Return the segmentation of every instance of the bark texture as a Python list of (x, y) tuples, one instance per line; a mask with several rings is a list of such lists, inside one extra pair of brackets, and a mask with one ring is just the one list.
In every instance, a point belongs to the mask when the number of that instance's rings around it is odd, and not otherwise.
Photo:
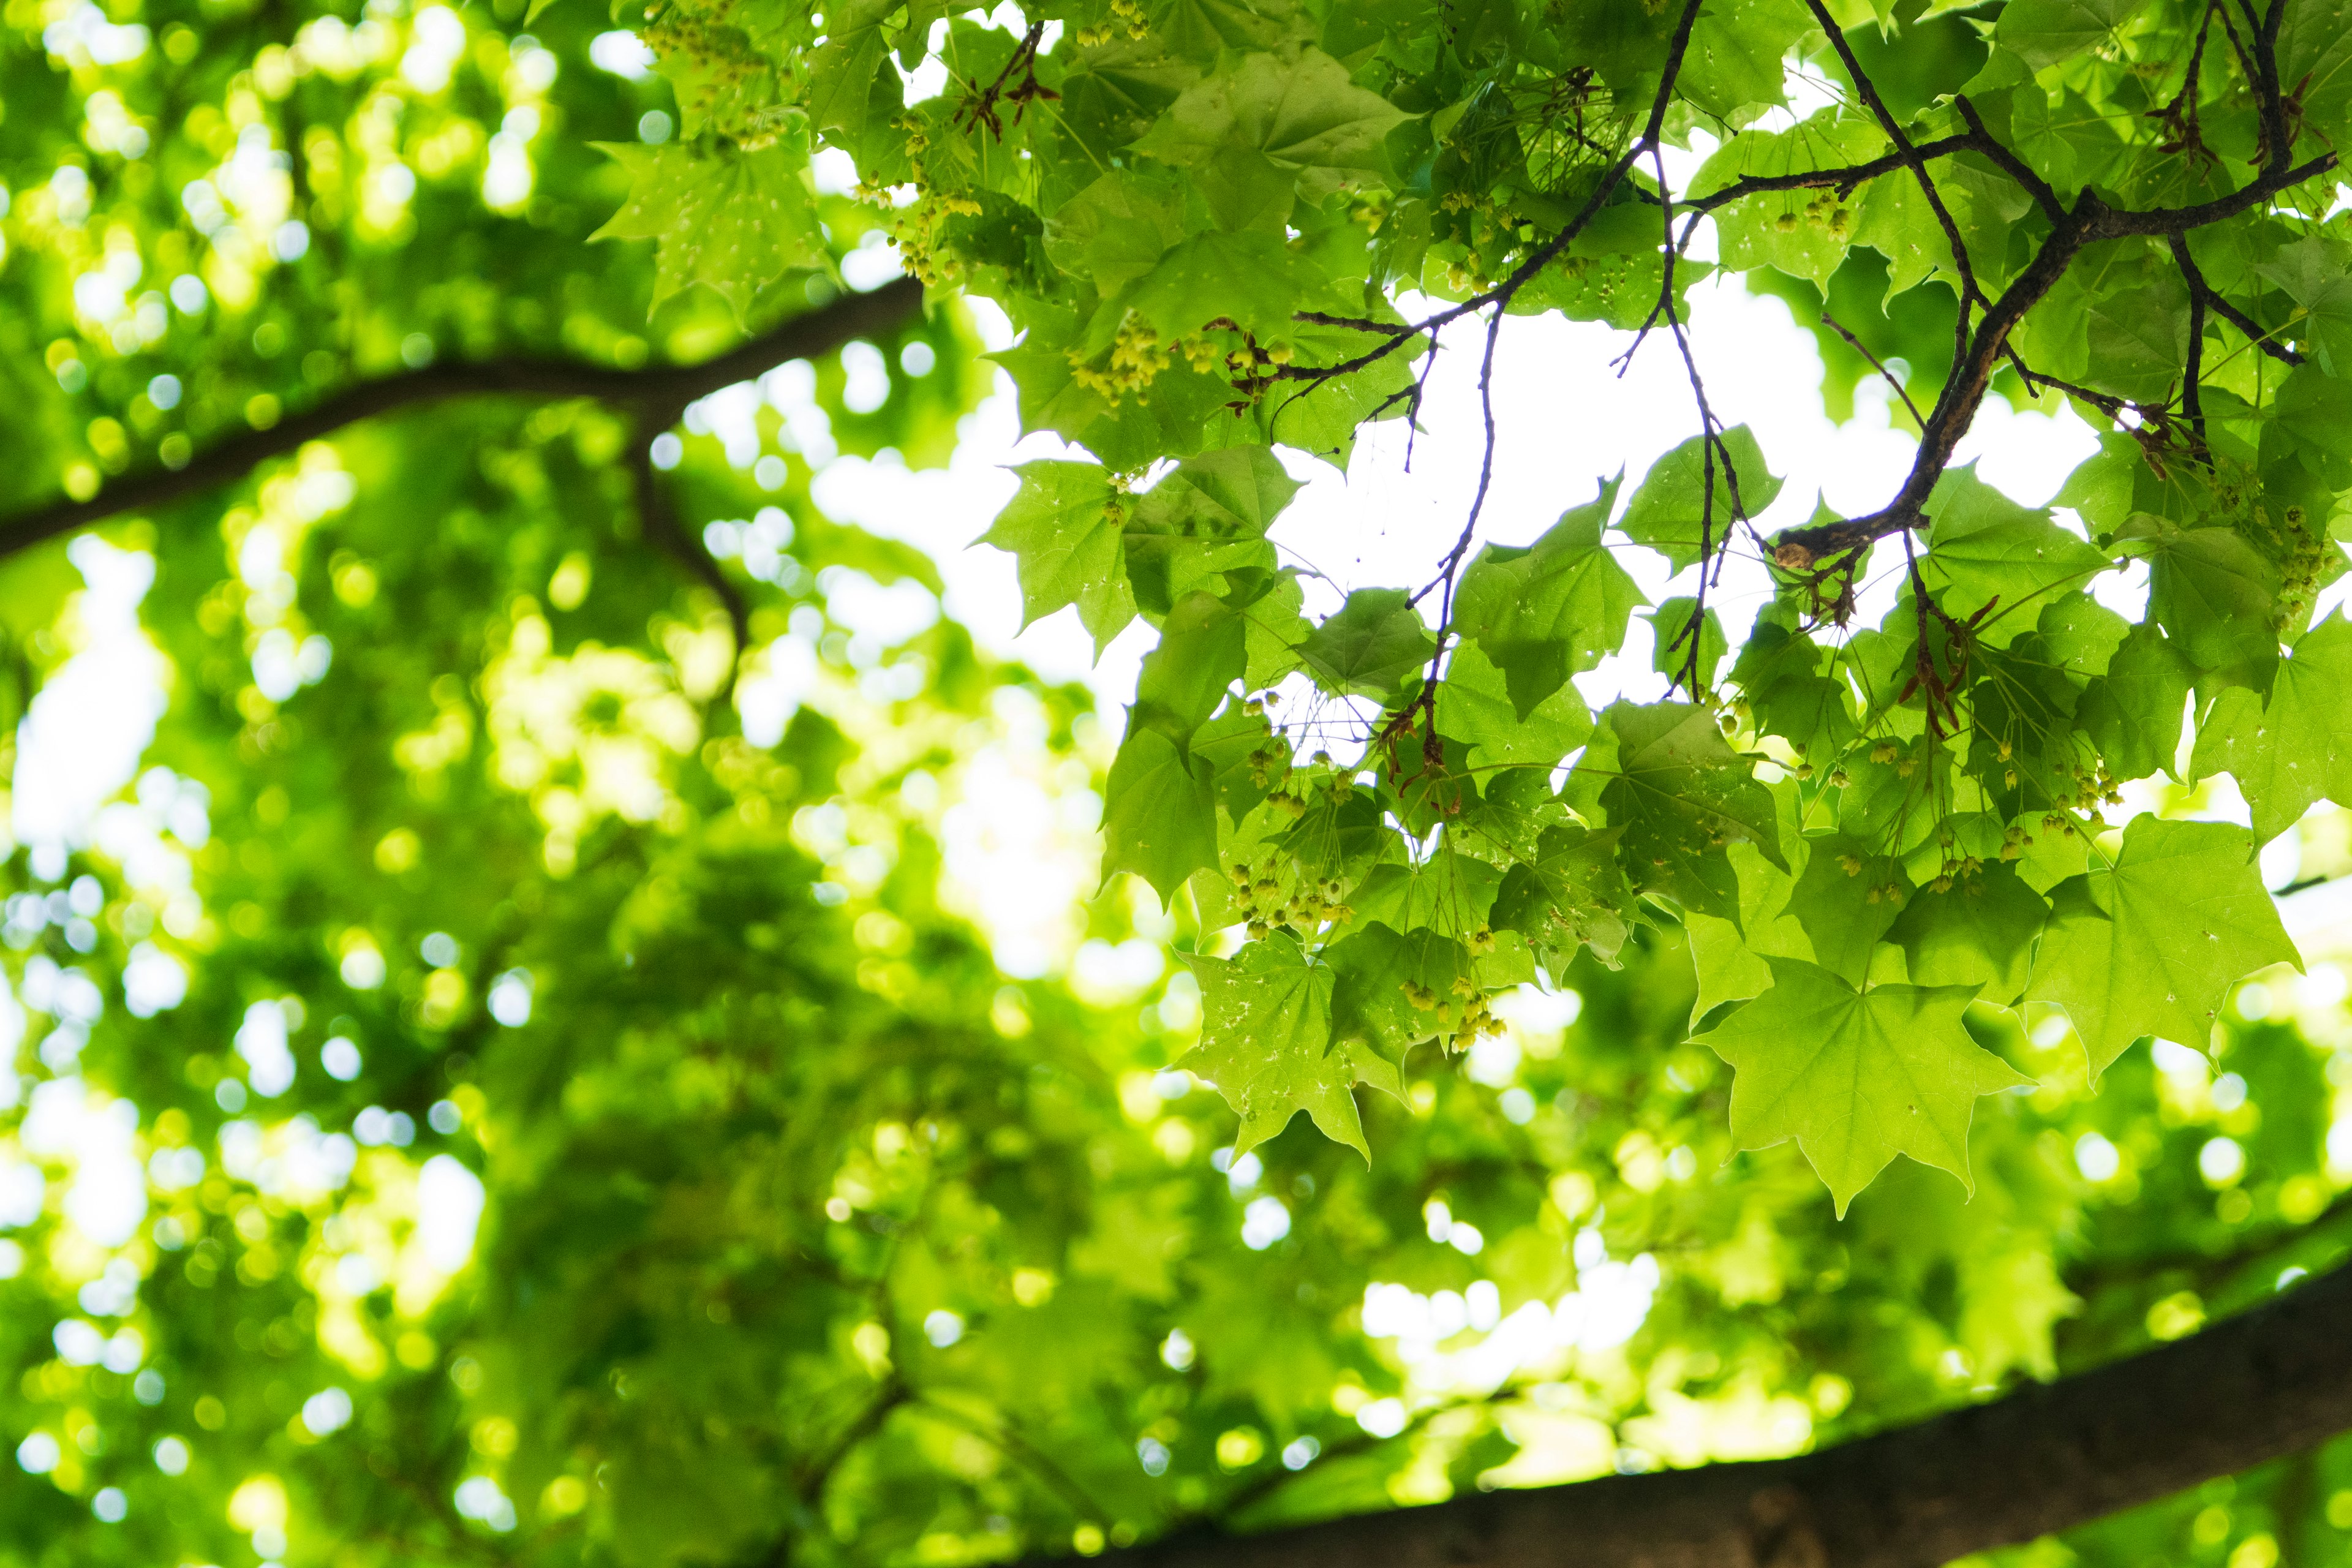
[(647, 437), (675, 422), (687, 405), (724, 386), (753, 377), (789, 361), (828, 353), (857, 337), (892, 331), (921, 308), (922, 287), (903, 278), (866, 293), (852, 293), (801, 314), (709, 361), (689, 365), (658, 364), (634, 370), (521, 357), (437, 364), (362, 384), (261, 430), (248, 430), (209, 446), (183, 468), (154, 470), (111, 481), (87, 501), (62, 500), (0, 521), (0, 553), (11, 552), (123, 512), (159, 506), (240, 479), (259, 462), (294, 450), (350, 424), (417, 405), (466, 395), (504, 395), (549, 399), (589, 397), (645, 411), (642, 430)]
[(2062, 1530), (2312, 1446), (2352, 1427), (2352, 1268), (2342, 1268), (2191, 1337), (2121, 1362), (1898, 1429), (1794, 1458), (1597, 1479), (1568, 1486), (1470, 1495), (1440, 1504), (1240, 1538), (1199, 1531), (1105, 1555), (1118, 1568), (1934, 1568), (1957, 1557)]

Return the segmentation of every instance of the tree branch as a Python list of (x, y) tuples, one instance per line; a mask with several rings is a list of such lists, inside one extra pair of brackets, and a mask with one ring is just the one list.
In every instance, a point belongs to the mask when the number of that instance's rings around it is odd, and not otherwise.
[(422, 404), (467, 395), (506, 395), (551, 399), (589, 397), (641, 409), (647, 433), (673, 424), (688, 404), (721, 387), (751, 378), (789, 361), (831, 353), (854, 338), (892, 331), (919, 310), (923, 288), (914, 279), (903, 278), (866, 293), (852, 293), (798, 316), (710, 360), (689, 365), (665, 364), (632, 371), (574, 363), (517, 357), (438, 364), (360, 384), (263, 430), (247, 431), (209, 448), (179, 470), (157, 469), (118, 481), (87, 500), (59, 500), (0, 521), (0, 553), (12, 552), (124, 512), (161, 506), (240, 479), (255, 466), (359, 421)]
[(2294, 168), (2280, 168), (2276, 159), (2266, 173), (2233, 195), (2193, 206), (2132, 212), (2109, 207), (2086, 190), (2064, 222), (2055, 226), (2028, 267), (1990, 307), (1934, 409), (1906, 484), (1885, 510), (1862, 518), (1785, 531), (1776, 539), (1774, 559), (1787, 570), (1802, 570), (1825, 555), (1849, 551), (1909, 529), (1923, 521), (1925, 503), (1980, 405), (2011, 331), (2062, 277), (2085, 245), (2133, 236), (2168, 237), (2236, 216), (2274, 195), (2335, 167), (2337, 158), (2332, 152)]
[[(1732, 201), (1750, 195), (1810, 188), (1832, 188), (1842, 196), (1867, 181), (1909, 166), (1909, 160), (1898, 151), (1856, 164), (1778, 175), (1750, 175), (1699, 198), (1683, 198), (1680, 204), (1687, 210), (1709, 212)], [(1949, 136), (1916, 145), (1910, 152), (1921, 160), (1945, 157), (1962, 151), (1986, 151), (1989, 139), (1980, 131), (1975, 134)]]
[(1972, 1552), (2030, 1540), (2312, 1447), (2352, 1426), (2352, 1268), (2302, 1284), (2252, 1311), (2136, 1357), (1895, 1430), (1790, 1459), (1618, 1477), (1560, 1487), (1466, 1495), (1447, 1502), (1235, 1539), (1202, 1530), (1099, 1559), (1124, 1568), (1551, 1568), (1590, 1563), (1617, 1568), (1930, 1568)]

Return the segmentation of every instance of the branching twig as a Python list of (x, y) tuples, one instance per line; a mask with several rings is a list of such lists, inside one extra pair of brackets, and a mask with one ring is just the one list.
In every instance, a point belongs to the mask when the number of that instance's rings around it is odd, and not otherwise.
[(1823, 311), (1820, 320), (1865, 359), (1885, 381), (1909, 413), (1916, 425), (1924, 432), (1926, 422), (1904, 384), (1857, 336), (1836, 321), (1827, 311)]
[(1906, 166), (1911, 170), (1948, 240), (1961, 285), (1956, 323), (1956, 364), (1966, 349), (1971, 306), (1989, 306), (1974, 275), (1963, 238), (1921, 156), (1861, 66), (1841, 28), (1822, 0), (1806, 0), (1809, 8), (1825, 33), (1862, 98)]

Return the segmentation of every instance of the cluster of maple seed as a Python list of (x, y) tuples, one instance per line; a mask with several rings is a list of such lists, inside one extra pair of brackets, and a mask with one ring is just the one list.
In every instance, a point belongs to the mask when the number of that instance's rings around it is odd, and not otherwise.
[(1235, 886), (1235, 903), (1247, 923), (1247, 933), (1253, 940), (1265, 937), (1277, 925), (1313, 931), (1325, 923), (1344, 924), (1355, 918), (1355, 911), (1343, 901), (1345, 888), (1340, 879), (1300, 879), (1286, 896), (1271, 851), (1255, 868), (1239, 864), (1229, 872)]
[[(1450, 1035), (1449, 1048), (1457, 1052), (1465, 1050), (1480, 1037), (1500, 1033), (1503, 1025), (1492, 1013), (1490, 996), (1473, 978), (1464, 975), (1455, 977), (1449, 988), (1461, 1009)], [(1446, 998), (1434, 988), (1408, 980), (1401, 986), (1410, 1005), (1418, 1012), (1437, 1012), (1447, 1005)], [(1482, 927), (1467, 935), (1465, 944), (1475, 957), (1493, 952), (1496, 941), (1490, 928)]]
[(1122, 26), (1129, 39), (1139, 39), (1147, 36), (1149, 27), (1139, 0), (1111, 0), (1109, 20), (1079, 28), (1074, 34), (1075, 40), (1080, 47), (1096, 47), (1111, 41)]
[(950, 216), (980, 216), (984, 209), (970, 197), (931, 191), (922, 154), (930, 144), (922, 121), (909, 115), (895, 122), (907, 137), (905, 145), (910, 166), (910, 181), (917, 188), (918, 199), (903, 208), (892, 207), (887, 194), (861, 184), (855, 194), (861, 199), (872, 201), (882, 206), (884, 229), (898, 250), (905, 269), (929, 288), (942, 288), (961, 280), (963, 262), (953, 254), (941, 251), (944, 226)]
[(1151, 384), (1181, 356), (1194, 374), (1207, 375), (1222, 370), (1238, 385), (1253, 391), (1269, 382), (1268, 368), (1289, 363), (1294, 354), (1288, 343), (1258, 344), (1253, 340), (1243, 347), (1225, 352), (1206, 333), (1219, 330), (1239, 330), (1223, 317), (1204, 325), (1202, 330), (1162, 343), (1156, 326), (1130, 310), (1121, 322), (1105, 363), (1096, 365), (1076, 347), (1066, 352), (1075, 383), (1102, 395), (1114, 409), (1129, 395), (1141, 401)]
[(1852, 213), (1850, 208), (1826, 193), (1815, 195), (1801, 211), (1785, 211), (1774, 220), (1775, 227), (1781, 233), (1794, 233), (1802, 222), (1826, 227), (1832, 236), (1844, 238), (1852, 225)]

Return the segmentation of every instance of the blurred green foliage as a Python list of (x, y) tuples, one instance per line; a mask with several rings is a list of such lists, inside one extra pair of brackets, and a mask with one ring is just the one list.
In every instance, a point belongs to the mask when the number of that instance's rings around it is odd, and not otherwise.
[[(1108, 759), (1088, 698), (982, 656), (950, 619), (885, 642), (845, 607), (874, 583), (937, 584), (920, 554), (822, 515), (809, 481), (835, 450), (939, 462), (992, 375), (965, 318), (943, 306), (887, 344), (888, 395), (856, 410), (837, 361), (756, 416), (760, 463), (702, 433), (660, 481), (751, 603), (755, 652), (731, 693), (724, 608), (645, 532), (622, 412), (586, 402), (458, 401), (348, 429), (215, 492), (11, 557), (3, 584), (16, 837), (5, 868), (9, 1105), (0, 1125), (0, 1563), (18, 1565), (951, 1563), (1125, 1542), (1202, 1520), (1251, 1529), (1509, 1485), (1785, 1452), (1885, 1426), (2186, 1332), (2345, 1254), (2352, 1032), (2320, 985), (2242, 991), (2217, 1059), (2127, 1054), (2092, 1099), (2069, 1037), (1979, 1009), (1973, 1037), (2042, 1086), (1978, 1110), (1975, 1201), (1940, 1173), (1897, 1165), (1842, 1221), (1794, 1147), (1733, 1152), (1724, 1064), (1694, 1045), (1691, 941), (1669, 921), (1633, 932), (1615, 969), (1581, 955), (1465, 1056), (1406, 1058), (1398, 1097), (1362, 1098), (1377, 1165), (1300, 1126), (1236, 1159), (1233, 1113), (1179, 1062), (1199, 1031), (1198, 924), (1119, 880), (1085, 904), (1047, 975), (1003, 973), (947, 862), (1013, 779), (1083, 823)], [(658, 135), (671, 89), (594, 68), (591, 9), (485, 10), (161, 5), (140, 12), (14, 0), (0, 36), (0, 368), (11, 413), (0, 486), (23, 507), (194, 451), (398, 365), (526, 351), (625, 368), (709, 353), (740, 331), (716, 294), (690, 289), (653, 311), (655, 247), (583, 243), (621, 204), (621, 173), (587, 143)], [(2027, 1562), (2333, 1562), (2352, 1525), (2352, 1450), (2338, 1447), (2028, 1550)], [(832, 250), (747, 301), (755, 324), (824, 304), (866, 209), (825, 196)], [(1052, 879), (1016, 846), (992, 874)]]

